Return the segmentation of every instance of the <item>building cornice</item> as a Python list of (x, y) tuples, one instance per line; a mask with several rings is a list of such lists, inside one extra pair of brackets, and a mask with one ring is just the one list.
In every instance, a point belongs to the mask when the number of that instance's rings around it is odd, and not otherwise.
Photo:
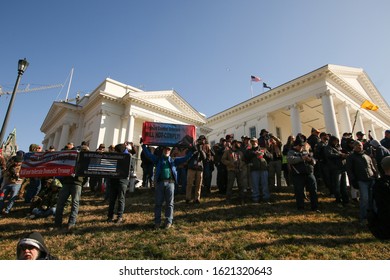
[(382, 118), (387, 119), (390, 115), (390, 109), (386, 102), (381, 96), (371, 81), (361, 68), (354, 68), (336, 65), (326, 65), (322, 67), (281, 85), (257, 96), (251, 98), (243, 102), (225, 110), (208, 118), (207, 119), (207, 125), (212, 125), (232, 116), (238, 115), (245, 110), (251, 109), (259, 105), (281, 96), (285, 96), (292, 92), (309, 84), (319, 81), (324, 80), (324, 86), (326, 86), (327, 79), (334, 82), (335, 85), (339, 86), (342, 90), (353, 98), (357, 104), (361, 104), (366, 98), (348, 83), (339, 76), (343, 74), (358, 76), (359, 81), (363, 83), (365, 88), (370, 96), (374, 97), (373, 99), (379, 103), (380, 110), (377, 111)]
[(207, 118), (207, 125), (209, 125), (220, 121), (227, 117), (229, 117), (240, 114), (242, 111), (250, 109), (257, 105), (274, 99), (282, 95), (286, 95), (292, 91), (303, 87), (310, 83), (318, 80), (326, 75), (325, 66), (321, 68), (309, 73), (304, 76), (295, 79), (279, 86), (259, 95), (254, 97), (226, 110)]

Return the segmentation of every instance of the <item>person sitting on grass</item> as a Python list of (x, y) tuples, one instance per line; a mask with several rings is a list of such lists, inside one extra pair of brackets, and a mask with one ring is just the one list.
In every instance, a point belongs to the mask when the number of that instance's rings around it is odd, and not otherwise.
[[(33, 197), (31, 202), (30, 211), (28, 218), (32, 219), (39, 218), (45, 218), (51, 216), (55, 217), (56, 210), (56, 206), (59, 192), (62, 187), (61, 183), (58, 179), (54, 179), (50, 178), (46, 182), (45, 186), (38, 195)], [(68, 199), (68, 203), (70, 203), (70, 196)]]

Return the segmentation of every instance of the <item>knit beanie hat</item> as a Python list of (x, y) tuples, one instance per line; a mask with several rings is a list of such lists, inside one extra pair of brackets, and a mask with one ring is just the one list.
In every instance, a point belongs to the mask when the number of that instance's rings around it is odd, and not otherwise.
[(35, 247), (41, 251), (41, 254), (46, 255), (49, 253), (48, 249), (45, 244), (42, 235), (38, 232), (32, 232), (25, 237), (21, 239), (20, 240), (17, 245), (17, 259), (20, 254), (22, 245), (30, 245)]

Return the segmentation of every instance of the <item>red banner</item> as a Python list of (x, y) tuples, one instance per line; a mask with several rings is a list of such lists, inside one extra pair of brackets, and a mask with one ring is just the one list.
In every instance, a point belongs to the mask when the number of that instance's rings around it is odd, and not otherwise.
[(185, 147), (192, 146), (194, 141), (196, 138), (196, 129), (194, 125), (185, 125), (165, 123), (149, 122), (143, 122), (143, 128), (142, 133), (143, 143), (148, 145), (167, 146), (181, 146)]
[(71, 176), (75, 174), (75, 169), (78, 153), (76, 150), (69, 150), (67, 151), (50, 152), (40, 153), (27, 153), (22, 164), (20, 173), (20, 177), (28, 177), (26, 178), (36, 177)]

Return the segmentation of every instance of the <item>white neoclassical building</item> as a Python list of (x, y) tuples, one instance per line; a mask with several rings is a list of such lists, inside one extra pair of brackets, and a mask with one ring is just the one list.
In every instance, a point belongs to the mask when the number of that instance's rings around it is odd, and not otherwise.
[[(174, 91), (144, 91), (111, 79), (106, 79), (91, 93), (74, 102), (54, 102), (51, 107), (41, 127), (41, 131), (45, 134), (43, 145), (45, 149), (52, 145), (59, 150), (68, 142), (74, 142), (77, 147), (83, 141), (88, 141), (92, 151), (101, 143), (108, 145), (131, 141), (137, 144), (142, 131), (143, 121), (150, 121), (181, 124), (191, 124), (197, 126), (197, 134), (205, 134), (212, 145), (228, 134), (234, 134), (235, 139), (245, 135), (258, 137), (260, 130), (264, 128), (276, 135), (284, 142), (290, 134), (296, 135), (299, 131), (308, 136), (312, 127), (340, 137), (343, 132), (371, 131), (372, 136), (377, 139), (382, 139), (385, 130), (390, 128), (390, 108), (363, 69), (334, 65), (327, 65), (290, 81), (207, 118), (196, 110)], [(380, 107), (376, 112), (360, 108), (366, 99)]]
[[(315, 128), (340, 137), (345, 132), (353, 132), (362, 131), (366, 133), (370, 130), (372, 136), (376, 139), (383, 139), (385, 129), (390, 129), (390, 108), (363, 69), (334, 65), (326, 65), (322, 67), (279, 86), (207, 118), (207, 126), (211, 132), (207, 135), (210, 142), (217, 142), (228, 134), (234, 134), (235, 138), (239, 138), (243, 135), (254, 137), (259, 137), (260, 130), (264, 128), (280, 138), (284, 142), (290, 134), (295, 135), (299, 132), (310, 136), (311, 129)], [(378, 111), (372, 111), (360, 108), (365, 99), (380, 107)]]
[(44, 150), (52, 145), (57, 149), (61, 149), (69, 142), (73, 142), (75, 146), (80, 145), (82, 141), (88, 142), (91, 150), (95, 150), (103, 142), (107, 147), (112, 144), (123, 143), (128, 140), (138, 145), (144, 121), (149, 121), (180, 124), (192, 124), (199, 128), (206, 124), (206, 118), (192, 107), (173, 90), (165, 91), (144, 91), (107, 78), (91, 93), (81, 98), (74, 103), (66, 102), (54, 102), (51, 107), (41, 127), (41, 131), (45, 134), (43, 142)]

